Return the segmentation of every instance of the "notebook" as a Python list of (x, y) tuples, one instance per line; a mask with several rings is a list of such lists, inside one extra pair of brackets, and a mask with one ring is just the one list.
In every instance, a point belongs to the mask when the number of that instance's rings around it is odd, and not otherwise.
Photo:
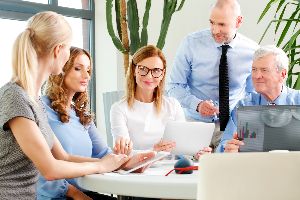
[(237, 129), (238, 137), (243, 139), (245, 145), (241, 146), (240, 149), (241, 152), (262, 152), (276, 150), (300, 151), (300, 105), (269, 105), (267, 106), (245, 106), (237, 108)]
[(195, 122), (173, 121), (169, 121), (166, 125), (163, 137), (163, 140), (170, 141), (176, 141), (176, 146), (171, 152), (172, 154), (181, 155), (195, 155), (197, 152), (205, 147), (208, 147), (211, 141), (215, 126), (214, 123)]

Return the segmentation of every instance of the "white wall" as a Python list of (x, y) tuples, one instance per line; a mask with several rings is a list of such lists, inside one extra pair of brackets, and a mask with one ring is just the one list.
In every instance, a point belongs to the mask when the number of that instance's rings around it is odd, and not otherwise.
[[(102, 92), (117, 90), (124, 90), (124, 73), (122, 65), (122, 57), (117, 51), (113, 45), (106, 28), (105, 9), (105, 0), (101, 0), (99, 1), (95, 1), (96, 11), (96, 66), (96, 73), (97, 81), (96, 85), (97, 89), (97, 124), (99, 129), (104, 133), (105, 129), (103, 112), (102, 97)], [(163, 50), (166, 56), (168, 65), (168, 71), (171, 70), (172, 64), (177, 48), (183, 37), (189, 33), (208, 27), (209, 23), (208, 19), (209, 15), (209, 10), (214, 0), (186, 0), (182, 10), (174, 14), (170, 25), (166, 40), (166, 43)], [(244, 18), (244, 22), (240, 30), (241, 33), (258, 42), (268, 22), (272, 19), (272, 15), (267, 15), (265, 19), (258, 25), (257, 21), (268, 0), (239, 0)], [(162, 17), (163, 0), (153, 0), (150, 12), (149, 25), (148, 29), (149, 43), (156, 44), (159, 34)], [(137, 0), (140, 11), (140, 19), (142, 19), (144, 7), (146, 0)], [(262, 44), (270, 44), (274, 42), (274, 37), (268, 35)]]

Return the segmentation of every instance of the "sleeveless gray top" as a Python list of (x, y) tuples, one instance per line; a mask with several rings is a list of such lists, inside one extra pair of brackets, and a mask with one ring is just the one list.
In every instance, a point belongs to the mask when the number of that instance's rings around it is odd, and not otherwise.
[[(8, 124), (8, 121), (16, 117), (23, 117), (32, 120), (37, 124), (49, 147), (51, 149), (53, 145), (53, 133), (48, 123), (46, 112), (40, 99), (33, 103), (23, 88), (12, 82), (10, 82), (0, 88), (0, 106), (1, 104), (0, 113), (0, 199), (35, 199), (36, 197), (35, 184), (37, 180), (39, 172), (38, 171), (30, 159), (24, 154), (16, 140)], [(27, 137), (31, 137), (31, 133), (24, 129), (23, 134), (26, 134)]]

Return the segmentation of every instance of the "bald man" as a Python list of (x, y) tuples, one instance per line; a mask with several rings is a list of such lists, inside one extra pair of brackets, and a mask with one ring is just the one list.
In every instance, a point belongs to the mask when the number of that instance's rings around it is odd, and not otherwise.
[(209, 21), (210, 25), (210, 29), (203, 30), (190, 34), (184, 38), (177, 52), (172, 70), (168, 87), (168, 94), (178, 99), (184, 109), (187, 119), (217, 124), (211, 144), (211, 147), (216, 147), (224, 130), (220, 130), (218, 113), (219, 115), (219, 67), (222, 50), (222, 45), (228, 45), (227, 54), (229, 85), (229, 106), (231, 111), (239, 100), (244, 97), (245, 91), (249, 92), (253, 91), (251, 80), (251, 74), (252, 58), (254, 51), (258, 48), (258, 44), (237, 32), (243, 21), (239, 3), (235, 0), (219, 0), (211, 8)]

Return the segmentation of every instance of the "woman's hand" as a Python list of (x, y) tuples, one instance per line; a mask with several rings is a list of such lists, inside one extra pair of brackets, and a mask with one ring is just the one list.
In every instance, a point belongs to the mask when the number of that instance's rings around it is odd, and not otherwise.
[(124, 154), (129, 155), (131, 152), (133, 148), (133, 144), (131, 140), (128, 138), (120, 137), (115, 141), (115, 145), (113, 149), (113, 150), (115, 154)]
[(117, 154), (109, 154), (99, 159), (100, 170), (99, 173), (101, 173), (110, 172), (115, 170), (119, 168), (131, 158), (124, 154), (115, 155)]
[(210, 154), (212, 152), (212, 148), (208, 147), (204, 147), (203, 149), (197, 152), (194, 156), (195, 159), (198, 160), (199, 160), (200, 157), (205, 154)]
[[(157, 152), (151, 151), (148, 152), (138, 153), (134, 155), (123, 165), (122, 165), (120, 169), (128, 170), (133, 168), (144, 162), (145, 162), (155, 157), (156, 153)], [(145, 171), (149, 166), (149, 165), (142, 167), (138, 169), (135, 171), (133, 172), (140, 173), (141, 173)]]
[(153, 146), (153, 150), (158, 152), (159, 151), (165, 151), (170, 152), (174, 147), (175, 149), (176, 143), (172, 141), (164, 141), (162, 140)]
[(238, 152), (241, 145), (244, 145), (244, 142), (242, 141), (240, 141), (237, 139), (238, 137), (236, 132), (234, 135), (234, 138), (233, 139), (228, 141), (225, 146), (224, 152), (232, 153), (236, 153)]

